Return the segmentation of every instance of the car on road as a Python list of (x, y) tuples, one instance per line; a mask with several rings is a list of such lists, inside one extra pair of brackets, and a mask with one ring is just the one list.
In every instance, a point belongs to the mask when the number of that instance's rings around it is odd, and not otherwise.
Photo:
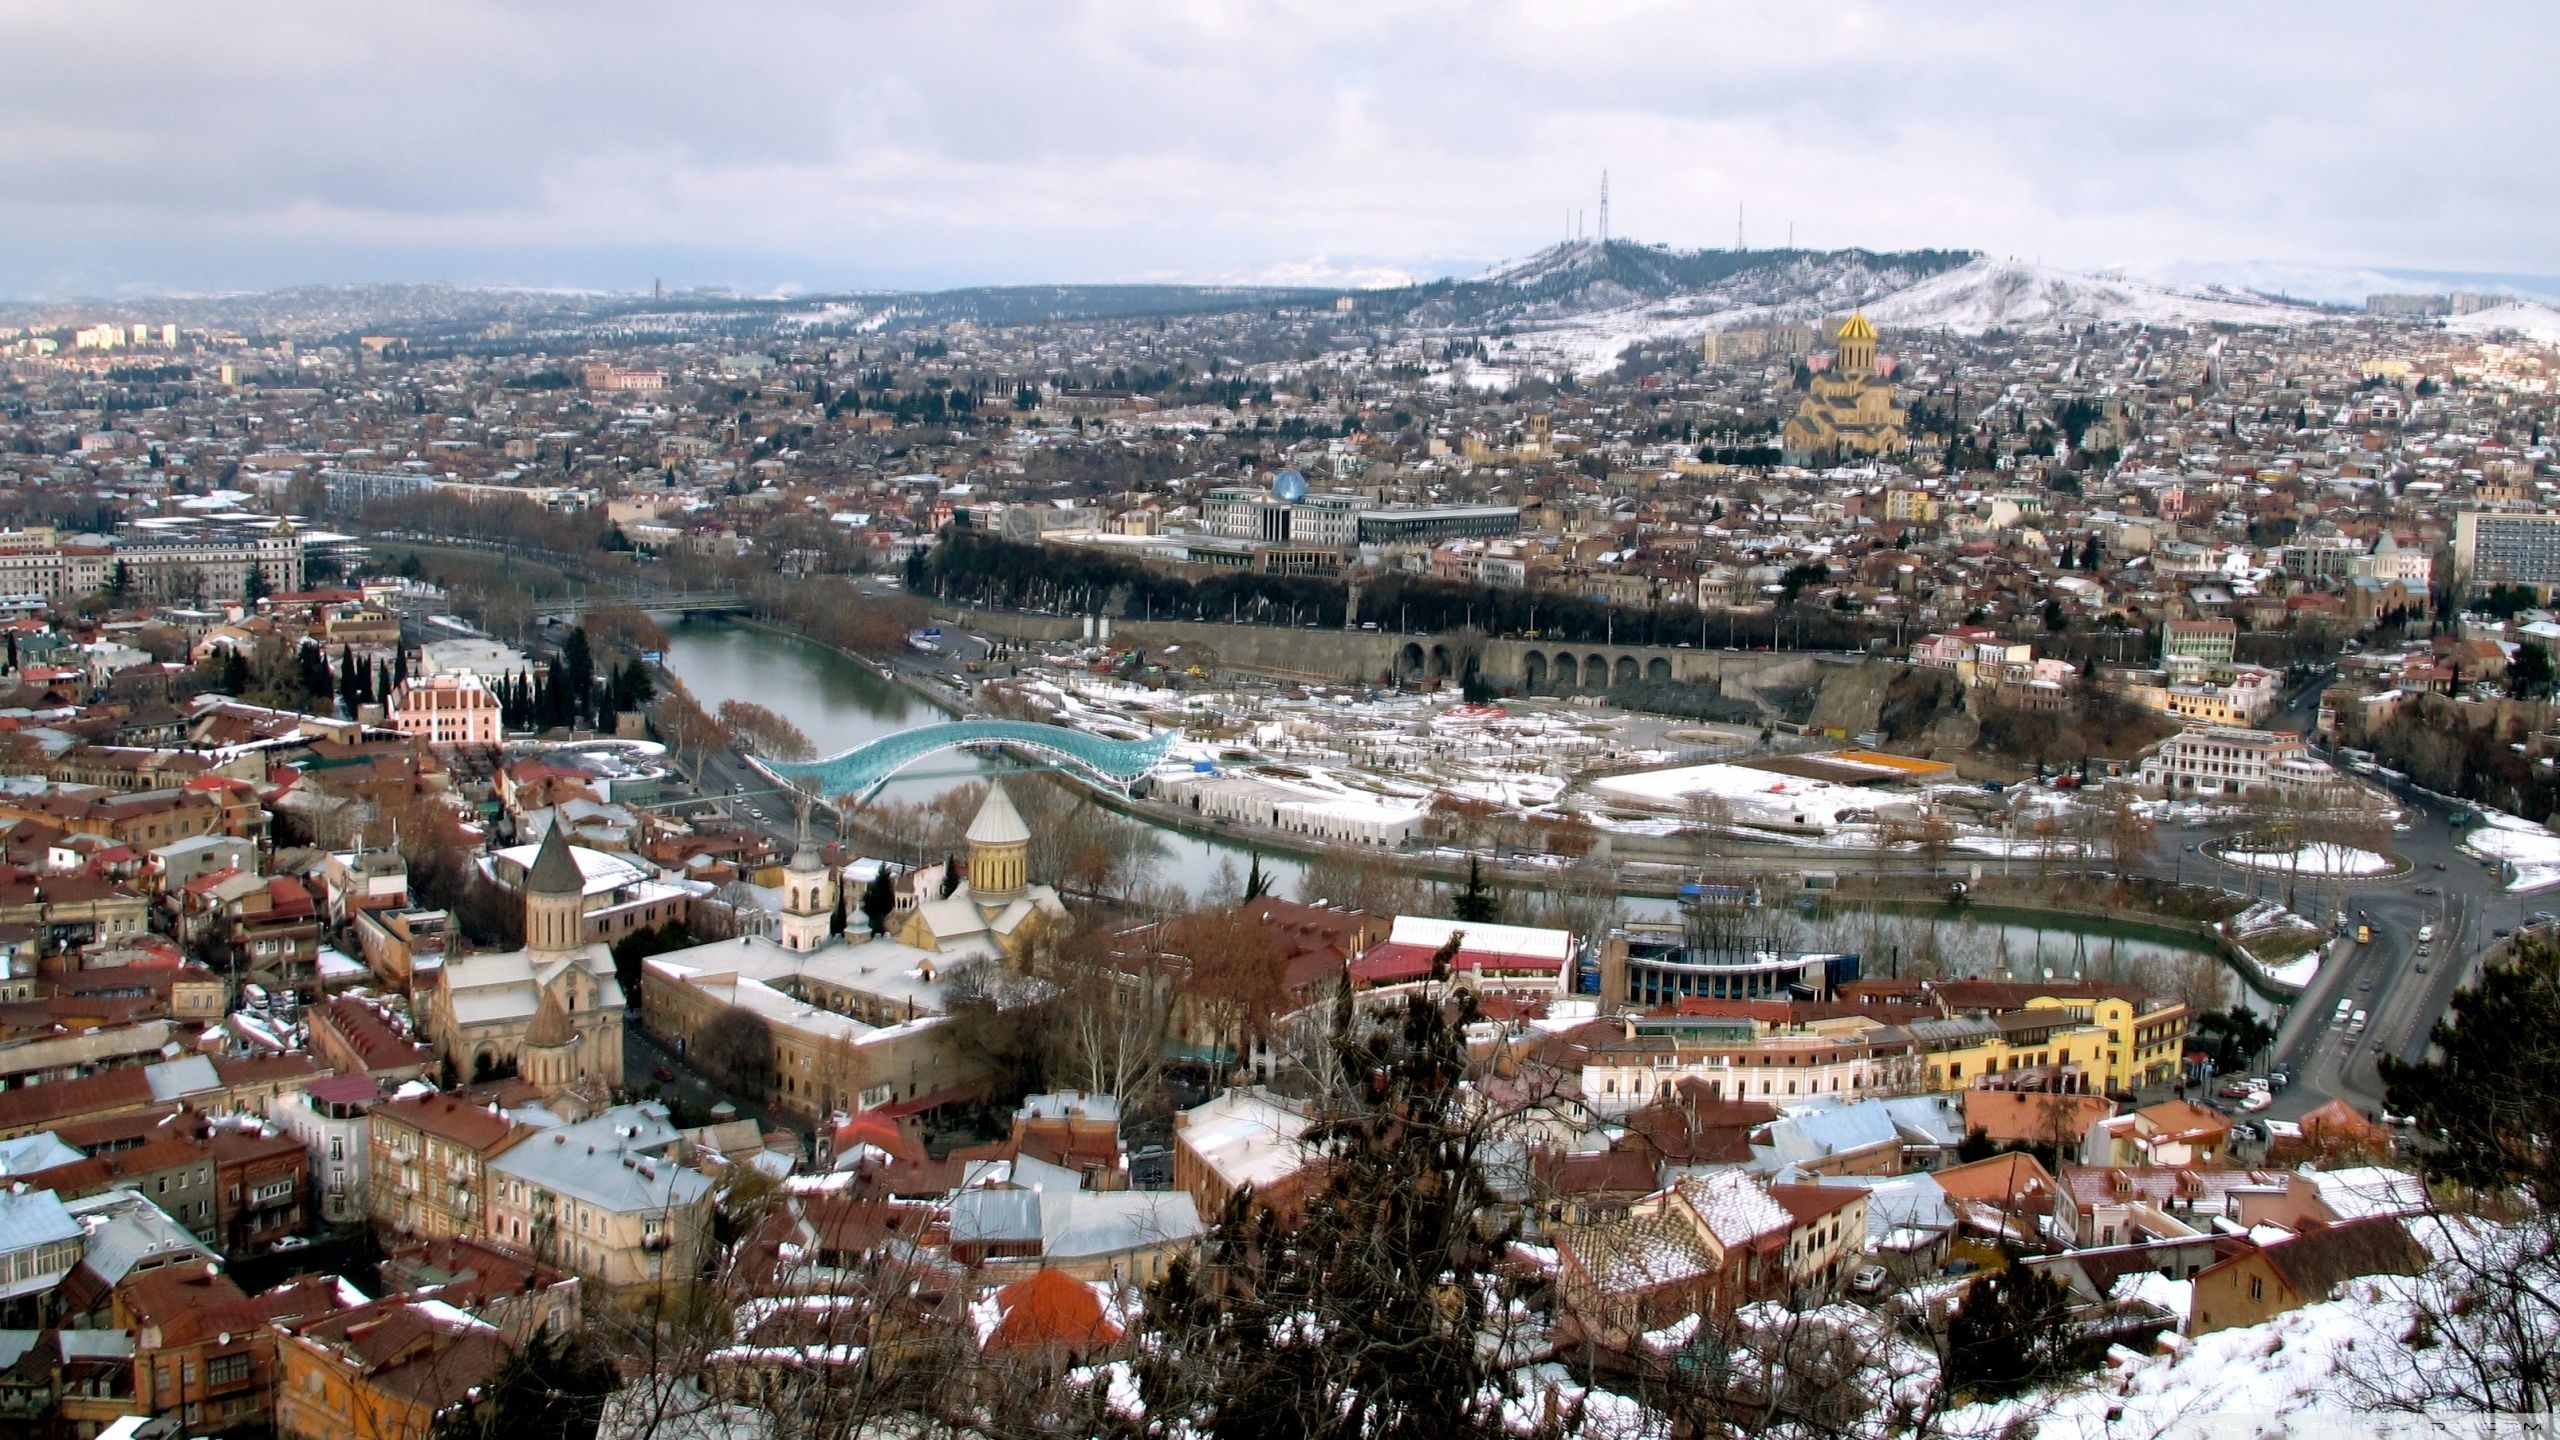
[(2493, 930), (2493, 938), (2500, 939), (2508, 938), (2512, 933), (2511, 929), (2504, 927), (2500, 927)]
[(2215, 1092), (2220, 1098), (2235, 1099), (2242, 1099), (2253, 1093), (2249, 1085), (2239, 1078), (2225, 1081)]
[(2432, 867), (2435, 871), (2441, 872), (2446, 870), (2448, 866), (2443, 862), (2433, 862)]
[(2436, 887), (2425, 885), (2414, 887), (2413, 893), (2422, 896), (2435, 896), (2438, 892)]
[(2360, 993), (2370, 991), (2373, 987), (2374, 981), (2369, 975), (2361, 980), (2357, 988)]
[(652, 1068), (652, 1077), (659, 1082), (669, 1082), (675, 1078), (675, 1072), (668, 1065), (660, 1064)]
[(2195, 844), (2191, 843), (2184, 846), (2185, 853), (2197, 853), (2199, 847)]

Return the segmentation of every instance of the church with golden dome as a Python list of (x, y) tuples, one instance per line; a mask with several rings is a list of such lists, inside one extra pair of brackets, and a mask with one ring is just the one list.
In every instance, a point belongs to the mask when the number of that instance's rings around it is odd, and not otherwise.
[(1790, 463), (1814, 463), (1847, 455), (1893, 454), (1906, 449), (1905, 412), (1896, 402), (1893, 384), (1876, 373), (1877, 332), (1861, 311), (1852, 313), (1838, 331), (1833, 365), (1812, 377), (1809, 392), (1782, 430), (1783, 452)]

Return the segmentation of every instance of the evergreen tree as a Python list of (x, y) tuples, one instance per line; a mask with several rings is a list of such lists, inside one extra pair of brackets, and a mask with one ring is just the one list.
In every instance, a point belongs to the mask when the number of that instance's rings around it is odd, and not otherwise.
[(262, 566), (253, 564), (247, 570), (244, 582), (244, 600), (248, 609), (255, 610), (259, 601), (271, 594), (271, 587)]
[(618, 1384), (617, 1375), (599, 1348), (579, 1337), (545, 1328), (536, 1332), (479, 1393), (478, 1404), (455, 1408), (435, 1427), (434, 1440), (567, 1440), (593, 1440), (609, 1397)]
[(865, 887), (861, 900), (861, 907), (871, 934), (880, 935), (885, 933), (896, 902), (895, 888), (888, 865), (883, 863)]
[(333, 680), (325, 653), (318, 644), (307, 641), (298, 648), (296, 657), (297, 683), (301, 698), (300, 705), (307, 711), (316, 710), (329, 703), (333, 690)]
[(246, 658), (236, 646), (224, 647), (219, 689), (235, 698), (245, 694), (251, 683), (250, 667)]
[(645, 664), (635, 657), (625, 661), (621, 674), (626, 709), (642, 709), (655, 700), (654, 682)]
[(2002, 1270), (1982, 1274), (1968, 1286), (1946, 1329), (1945, 1383), (1959, 1397), (1994, 1399), (2015, 1395), (2057, 1376), (2068, 1366), (2078, 1341), (2078, 1327), (2069, 1314), (2070, 1296), (2065, 1286), (2042, 1270), (2013, 1263)]
[[(1467, 1111), (1462, 1031), (1475, 1017), (1473, 997), (1461, 993), (1447, 1009), (1435, 994), (1413, 995), (1395, 1021), (1379, 1025), (1356, 1012), (1345, 989), (1337, 998), (1330, 1060), (1357, 1099), (1349, 1113), (1320, 1130), (1325, 1177), (1295, 1230), (1285, 1232), (1248, 1186), (1231, 1200), (1205, 1238), (1197, 1259), (1179, 1258), (1149, 1295), (1160, 1338), (1132, 1361), (1152, 1433), (1189, 1433), (1216, 1440), (1248, 1435), (1385, 1438), (1502, 1435), (1502, 1406), (1513, 1386), (1486, 1331), (1502, 1314), (1503, 1286), (1491, 1269), (1517, 1228), (1483, 1218), (1502, 1211), (1482, 1170), (1490, 1129)], [(1445, 982), (1459, 942), (1454, 937), (1433, 958), (1434, 981)]]
[(337, 680), (340, 704), (344, 715), (352, 720), (363, 703), (363, 688), (360, 668), (354, 662), (350, 645), (342, 644), (337, 670)]
[(571, 710), (562, 723), (581, 723), (592, 718), (594, 711), (595, 668), (593, 654), (583, 625), (571, 630), (563, 646), (563, 662)]
[(1241, 899), (1248, 903), (1267, 894), (1270, 889), (1270, 879), (1260, 864), (1259, 854), (1256, 850), (1252, 855), (1248, 874), (1245, 881)]
[(844, 888), (840, 882), (837, 887), (835, 899), (829, 922), (829, 934), (835, 936), (840, 936), (845, 933), (848, 923), (848, 905)]
[(939, 898), (947, 899), (955, 892), (961, 877), (960, 869), (952, 857), (946, 855), (943, 865), (943, 870), (939, 892)]
[(2441, 1058), (2409, 1064), (2387, 1055), (2379, 1062), (2388, 1112), (2411, 1117), (2410, 1133), (2437, 1138), (2421, 1154), (2431, 1177), (2484, 1195), (2524, 1197), (2543, 1216), (2560, 1209), (2560, 1151), (2552, 1143), (2553, 1116), (2560, 1116), (2560, 1064), (2555, 1064), (2551, 1036), (2560, 1035), (2560, 943), (2535, 931), (2519, 935), (2508, 957), (2484, 969), (2476, 985), (2458, 991), (2431, 1036)]
[(1452, 901), (1452, 917), (1462, 923), (1474, 924), (1493, 923), (1499, 918), (1500, 900), (1486, 885), (1481, 875), (1480, 858), (1471, 855), (1466, 888)]
[(2093, 531), (2087, 538), (2082, 551), (2079, 568), (2085, 571), (2097, 571), (2101, 557), (2101, 547), (2098, 535)]

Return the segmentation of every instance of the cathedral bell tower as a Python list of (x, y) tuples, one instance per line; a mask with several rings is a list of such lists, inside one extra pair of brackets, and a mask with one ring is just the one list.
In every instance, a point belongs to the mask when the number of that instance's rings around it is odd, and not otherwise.
[(1027, 854), (1031, 834), (999, 780), (989, 784), (987, 796), (966, 834), (968, 849), (967, 877), (972, 897), (983, 906), (1001, 906), (1021, 897), (1028, 890)]
[(556, 819), (546, 832), (528, 872), (525, 893), (525, 943), (528, 950), (541, 953), (558, 953), (576, 949), (583, 943), (584, 896), (583, 875), (567, 844), (566, 827)]
[(1877, 332), (1861, 311), (1854, 311), (1838, 332), (1835, 368), (1844, 375), (1869, 376), (1875, 374)]
[(777, 931), (779, 941), (788, 951), (807, 952), (823, 947), (830, 939), (840, 882), (804, 836), (787, 866), (784, 881), (784, 904)]

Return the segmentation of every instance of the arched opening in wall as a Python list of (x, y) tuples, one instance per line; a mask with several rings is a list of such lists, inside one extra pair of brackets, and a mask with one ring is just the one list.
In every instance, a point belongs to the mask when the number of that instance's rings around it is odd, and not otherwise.
[(1646, 668), (1648, 679), (1655, 681), (1670, 681), (1673, 677), (1673, 668), (1670, 661), (1663, 657), (1655, 657), (1649, 661)]
[(1433, 645), (1429, 651), (1427, 674), (1428, 678), (1445, 678), (1452, 674), (1449, 651), (1445, 645)]
[(1584, 678), (1587, 688), (1594, 691), (1606, 691), (1610, 682), (1610, 672), (1607, 659), (1604, 655), (1593, 653), (1584, 660)]
[(1548, 664), (1544, 655), (1534, 651), (1527, 654), (1523, 664), (1523, 693), (1534, 694), (1545, 692), (1548, 680)]
[(1418, 643), (1406, 643), (1399, 652), (1398, 661), (1399, 674), (1406, 680), (1418, 680), (1423, 677), (1425, 660), (1423, 649)]
[(1573, 654), (1559, 652), (1555, 658), (1553, 674), (1556, 691), (1561, 694), (1570, 693), (1580, 688), (1580, 664)]
[(1641, 676), (1641, 670), (1638, 662), (1633, 656), (1621, 656), (1616, 661), (1614, 678), (1616, 683), (1628, 684), (1637, 682)]

